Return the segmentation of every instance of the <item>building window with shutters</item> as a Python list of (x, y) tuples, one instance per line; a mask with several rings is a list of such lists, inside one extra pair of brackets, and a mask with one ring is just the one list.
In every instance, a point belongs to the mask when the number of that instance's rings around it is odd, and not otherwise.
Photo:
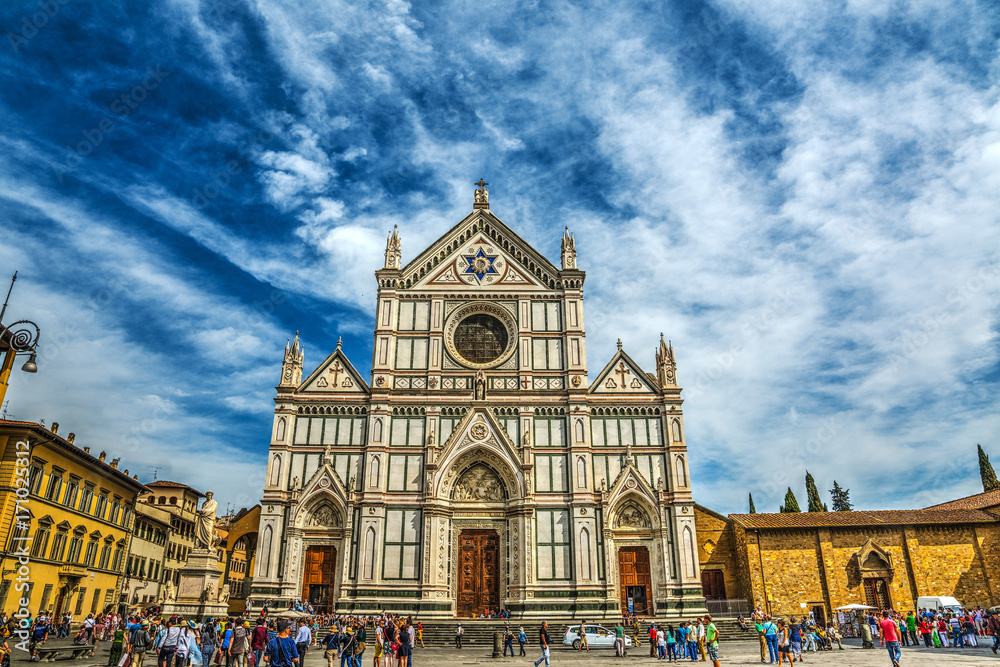
[(81, 615), (82, 613), (87, 587), (80, 587), (78, 593), (77, 602), (74, 613), (77, 616)]

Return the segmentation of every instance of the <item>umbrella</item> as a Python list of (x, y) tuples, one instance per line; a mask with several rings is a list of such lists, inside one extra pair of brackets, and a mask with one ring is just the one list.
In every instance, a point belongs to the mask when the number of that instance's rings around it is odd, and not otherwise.
[(875, 607), (863, 605), (857, 603), (853, 603), (841, 607), (835, 608), (835, 611), (843, 611), (866, 610), (875, 609)]
[(272, 616), (278, 618), (304, 618), (310, 615), (306, 613), (290, 609), (288, 610), (284, 610), (271, 615)]

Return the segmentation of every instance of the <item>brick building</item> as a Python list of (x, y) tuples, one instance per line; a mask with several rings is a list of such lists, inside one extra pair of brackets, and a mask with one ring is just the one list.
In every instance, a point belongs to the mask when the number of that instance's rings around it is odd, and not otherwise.
[(947, 595), (956, 597), (963, 605), (988, 607), (1000, 602), (1000, 492), (989, 492), (920, 510), (897, 510), (775, 514), (733, 514), (726, 518), (701, 506), (695, 508), (703, 586), (707, 598), (742, 598), (775, 616), (790, 616), (813, 610), (818, 618), (828, 618), (831, 609), (854, 602), (903, 611), (914, 609), (919, 596)]

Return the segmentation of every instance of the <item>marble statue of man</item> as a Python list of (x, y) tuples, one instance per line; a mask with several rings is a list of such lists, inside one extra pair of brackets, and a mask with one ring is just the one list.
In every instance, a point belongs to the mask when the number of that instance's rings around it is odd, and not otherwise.
[(218, 540), (218, 535), (215, 530), (215, 521), (217, 509), (217, 502), (213, 500), (213, 491), (207, 491), (205, 497), (205, 501), (201, 509), (198, 511), (196, 523), (196, 535), (199, 546), (205, 549), (210, 549), (214, 548)]

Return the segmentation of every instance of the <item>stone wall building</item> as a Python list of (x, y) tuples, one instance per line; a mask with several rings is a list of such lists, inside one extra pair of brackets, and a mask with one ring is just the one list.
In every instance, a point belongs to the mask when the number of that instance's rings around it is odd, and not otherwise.
[(988, 607), (1000, 603), (1000, 492), (990, 492), (920, 510), (898, 510), (773, 514), (732, 514), (721, 527), (718, 514), (698, 510), (704, 580), (708, 572), (721, 572), (729, 597), (745, 599), (774, 616), (800, 615), (806, 609), (825, 619), (833, 609), (853, 602), (902, 611), (914, 610), (919, 596), (954, 596), (964, 605)]
[(630, 605), (638, 612), (667, 615), (703, 609), (681, 396), (672, 348), (661, 338), (654, 354), (655, 373), (647, 372), (621, 348), (605, 351), (607, 364), (589, 380), (583, 300), (584, 272), (577, 267), (575, 241), (567, 232), (562, 239), (561, 266), (555, 266), (490, 211), (485, 183), (479, 182), (473, 212), (403, 266), (400, 235), (395, 230), (387, 240), (384, 268), (375, 272), (378, 289), (370, 382), (358, 372), (340, 345), (314, 370), (303, 378), (304, 354), (297, 337), (286, 349), (275, 409), (251, 595), (284, 601), (300, 597), (319, 609), (418, 611), (426, 616), (464, 617), (503, 607), (518, 615), (617, 615)]

